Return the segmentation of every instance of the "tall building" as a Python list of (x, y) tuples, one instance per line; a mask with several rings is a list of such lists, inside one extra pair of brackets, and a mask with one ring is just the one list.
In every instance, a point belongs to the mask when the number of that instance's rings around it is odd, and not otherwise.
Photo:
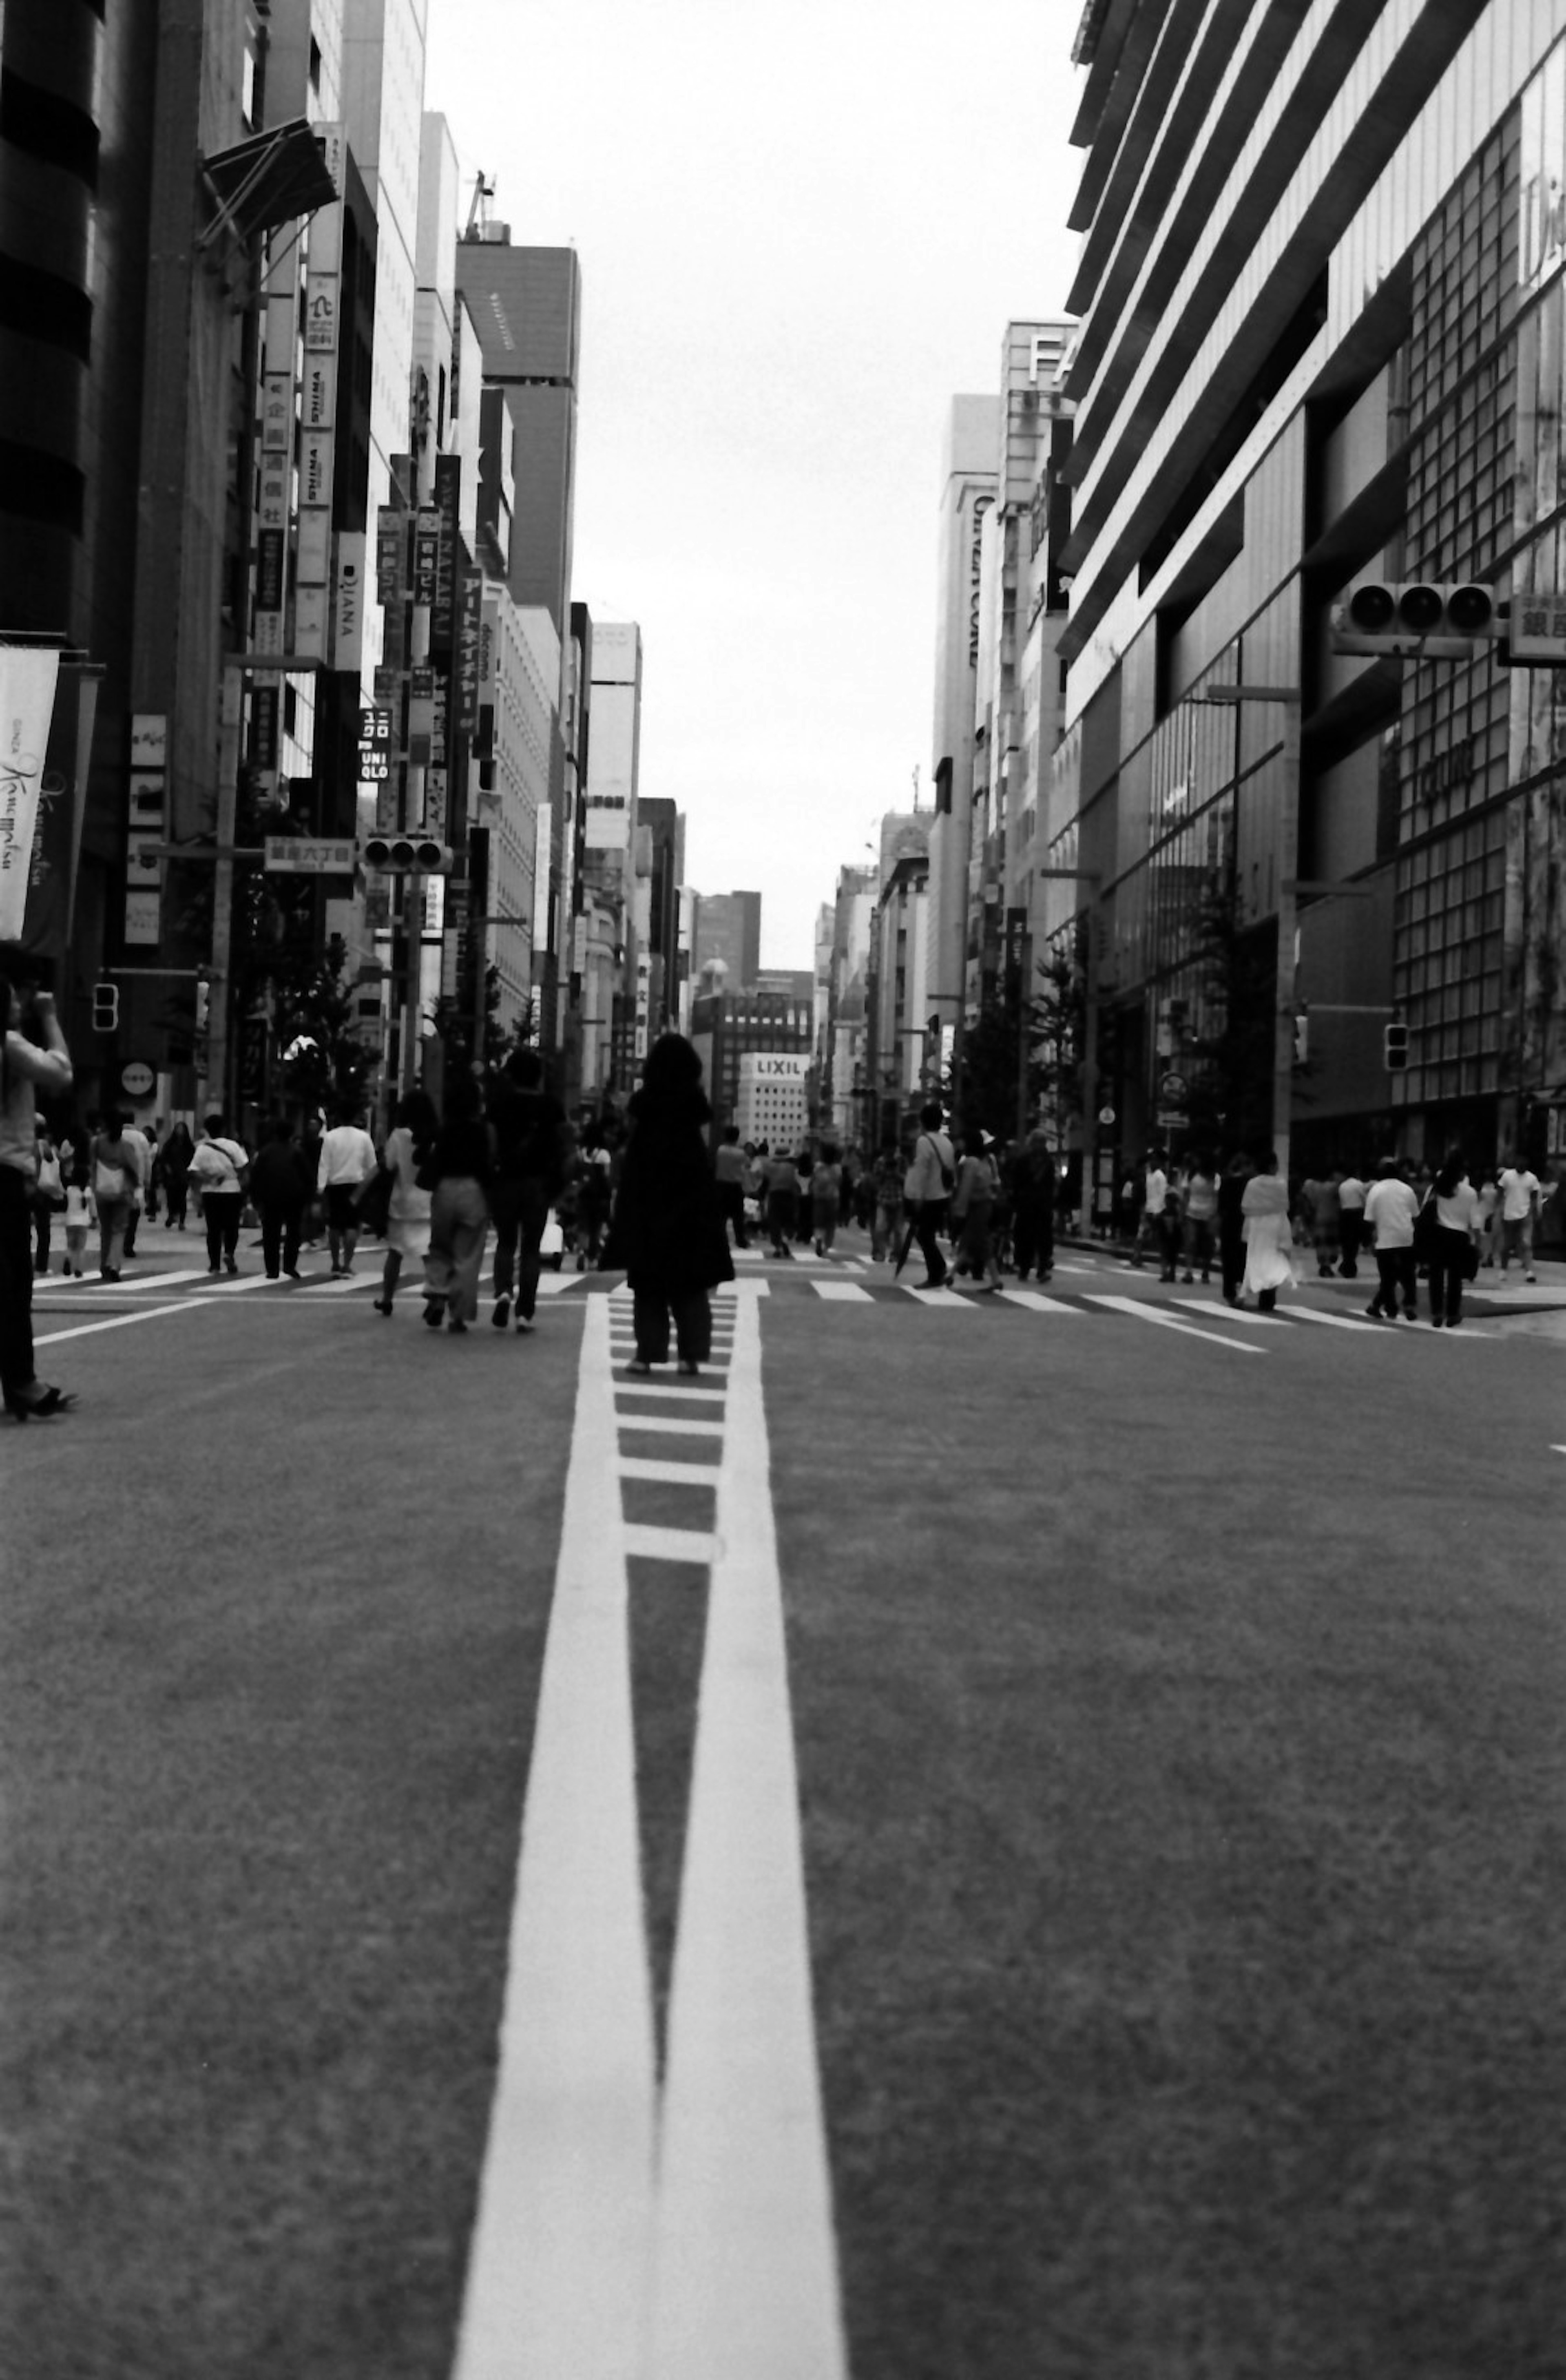
[[(1064, 383), (1074, 409), (1065, 738), (1050, 795), (1050, 858), (1081, 878), (1050, 885), (1052, 924), (1091, 920), (1100, 1097), (1117, 1118), (1104, 1172), (1159, 1132), (1180, 1143), (1269, 1131), (1298, 1169), (1463, 1144), (1472, 1165), (1520, 1148), (1536, 1164), (1559, 1163), (1566, 1103), (1566, 1027), (1551, 990), (1563, 954), (1566, 856), (1551, 671), (1509, 667), (1493, 639), (1349, 650), (1332, 614), (1358, 584), (1480, 582), (1541, 620), (1566, 579), (1556, 530), (1566, 169), (1566, 52), (1560, 9), (1439, 0), (1392, 8), (1175, 10), (1136, 0), (1084, 11), (1074, 55), (1087, 71), (1074, 135), (1086, 152), (1074, 222), (1084, 238), (1071, 304), (1083, 317)], [(1388, 1065), (1387, 1026), (1407, 1029), (1407, 1070)], [(1531, 650), (1566, 662), (1566, 638)]]
[(636, 821), (639, 769), (642, 655), (640, 630), (636, 623), (598, 621), (592, 623), (590, 669), (590, 738), (588, 750), (584, 877), (587, 975), (583, 989), (583, 1096), (628, 1092), (636, 1081), (638, 991), (635, 905)]
[(735, 992), (754, 987), (759, 973), (761, 893), (758, 891), (742, 891), (721, 894), (697, 894), (695, 898), (693, 963), (697, 975), (715, 961), (722, 962), (727, 988)]
[(978, 701), (983, 522), (995, 504), (1002, 406), (995, 395), (974, 395), (953, 397), (944, 433), (939, 510), (933, 730), (935, 808), (929, 828), (930, 998), (953, 1024), (965, 997), (976, 724)]

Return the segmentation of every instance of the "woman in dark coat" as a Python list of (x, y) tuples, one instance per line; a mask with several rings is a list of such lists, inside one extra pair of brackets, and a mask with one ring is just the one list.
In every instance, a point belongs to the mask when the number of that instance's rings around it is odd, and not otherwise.
[(607, 1262), (625, 1265), (632, 1294), (637, 1354), (628, 1370), (640, 1375), (667, 1360), (672, 1314), (681, 1373), (693, 1376), (710, 1356), (711, 1319), (709, 1292), (717, 1283), (734, 1279), (726, 1229), (705, 1136), (711, 1111), (701, 1087), (702, 1063), (690, 1041), (672, 1032), (655, 1041), (645, 1066), (643, 1085), (629, 1105), (633, 1127), (616, 1198)]

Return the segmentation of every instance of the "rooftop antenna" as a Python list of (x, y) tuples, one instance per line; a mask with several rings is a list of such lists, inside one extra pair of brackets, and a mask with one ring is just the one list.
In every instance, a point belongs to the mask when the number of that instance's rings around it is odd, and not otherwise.
[(475, 187), (464, 237), (465, 243), (481, 237), (490, 222), (490, 202), (496, 194), (496, 184), (480, 170), (475, 176)]

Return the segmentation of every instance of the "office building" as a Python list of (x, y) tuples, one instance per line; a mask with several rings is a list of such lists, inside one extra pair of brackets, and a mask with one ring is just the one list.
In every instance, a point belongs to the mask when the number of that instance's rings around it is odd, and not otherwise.
[(722, 894), (696, 894), (693, 930), (693, 964), (698, 976), (716, 960), (724, 967), (726, 988), (734, 992), (754, 987), (759, 973), (761, 893), (758, 891), (740, 891)]
[(929, 995), (945, 1018), (954, 1023), (965, 991), (970, 890), (976, 718), (978, 710), (982, 534), (984, 521), (995, 504), (1002, 407), (994, 394), (953, 396), (945, 428), (940, 484), (933, 723), (935, 805), (929, 829)]
[[(1561, 958), (1562, 835), (1548, 670), (1510, 669), (1489, 637), (1447, 650), (1347, 651), (1332, 613), (1361, 583), (1479, 582), (1540, 616), (1566, 581), (1557, 540), (1566, 65), (1560, 10), (1509, 5), (1179, 10), (1092, 5), (1079, 24), (1082, 257), (1068, 302), (1082, 318), (1063, 383), (1074, 415), (1065, 740), (1050, 791), (1050, 858), (1081, 877), (1050, 885), (1051, 922), (1091, 953), (1101, 1085), (1084, 1088), (1089, 1124), (1101, 1098), (1117, 1114), (1105, 1173), (1159, 1133), (1176, 1144), (1269, 1134), (1300, 1171), (1463, 1144), (1473, 1165), (1519, 1148), (1538, 1168), (1559, 1155), (1566, 1095), (1566, 1027), (1549, 990)], [(1390, 1024), (1407, 1028), (1407, 1070), (1387, 1064)]]

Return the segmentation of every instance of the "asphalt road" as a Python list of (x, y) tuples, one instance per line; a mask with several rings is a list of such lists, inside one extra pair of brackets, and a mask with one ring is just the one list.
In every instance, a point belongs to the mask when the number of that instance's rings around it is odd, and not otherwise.
[[(925, 1305), (868, 1268), (852, 1234), (832, 1265), (740, 1269), (759, 1339), (771, 1500), (740, 1534), (775, 1544), (795, 1784), (740, 1687), (763, 1654), (712, 1652), (760, 1587), (691, 1558), (724, 1524), (747, 1321), (725, 1402), (616, 1397), (619, 1457), (602, 1456), (601, 1526), (625, 1524), (624, 1612), (592, 1658), (625, 1668), (652, 2112), (765, 2095), (796, 2011), (765, 1987), (799, 1937), (825, 2157), (838, 2353), (791, 2338), (783, 2248), (810, 2223), (778, 2130), (750, 2136), (765, 2211), (734, 2250), (774, 2333), (747, 2369), (860, 2380), (1448, 2380), (1557, 2375), (1566, 2278), (1561, 1512), (1566, 1475), (1566, 1287), (1444, 1332), (1366, 1325), (1348, 1287), (1308, 1288), (1272, 1326), (1071, 1250), (1044, 1305), (969, 1297)], [(219, 1288), (152, 1241), (152, 1267), (115, 1291), (53, 1283), (40, 1303), (41, 1369), (81, 1392), (71, 1415), (0, 1434), (0, 2367), (10, 2380), (434, 2380), (454, 2371), (515, 2035), (519, 1847), (542, 1854), (540, 1698), (586, 1792), (615, 1769), (614, 1702), (565, 1684), (558, 1569), (574, 1430), (584, 1514), (580, 1394), (611, 1281), (565, 1278), (532, 1337), (426, 1332), (413, 1299), (382, 1322), (364, 1289)], [(588, 2155), (602, 2108), (562, 2048), (552, 2120)], [(795, 1830), (804, 1908), (750, 1902), (745, 1865), (786, 1871)], [(749, 1970), (724, 1937), (775, 1927)], [(713, 2009), (737, 2039), (704, 2055)], [(599, 2018), (576, 2009), (573, 2058)]]

